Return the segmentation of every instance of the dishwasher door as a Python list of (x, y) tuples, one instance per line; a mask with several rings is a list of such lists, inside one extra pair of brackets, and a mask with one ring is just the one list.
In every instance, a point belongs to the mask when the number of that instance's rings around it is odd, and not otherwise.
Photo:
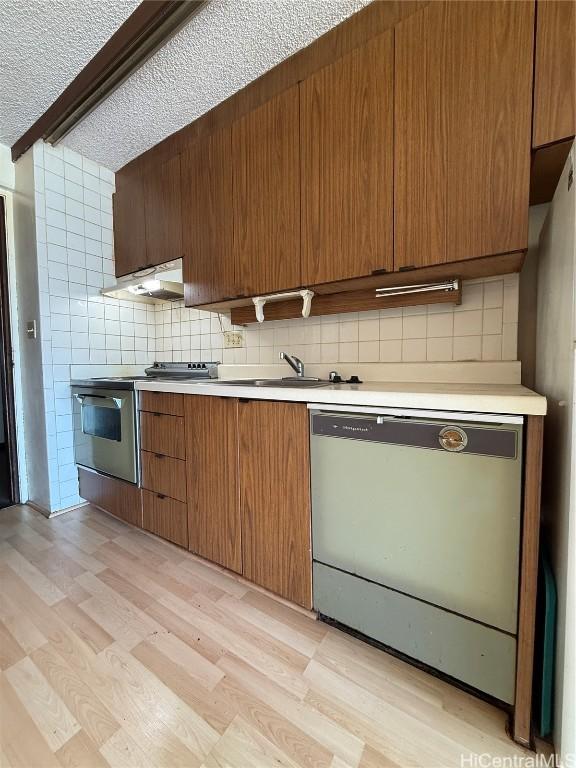
[(317, 563), (345, 572), (514, 635), (517, 629), (517, 608), (521, 504), (522, 424), (451, 421), (446, 413), (442, 419), (384, 416), (370, 414), (311, 412), (313, 558)]

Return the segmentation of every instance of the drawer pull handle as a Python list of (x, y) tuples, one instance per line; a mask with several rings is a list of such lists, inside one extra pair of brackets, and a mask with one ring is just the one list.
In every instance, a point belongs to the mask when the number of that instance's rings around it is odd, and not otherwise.
[(163, 494), (157, 493), (157, 498), (163, 500), (167, 497)]
[(159, 412), (153, 412), (153, 415), (156, 417), (161, 417), (163, 414)]
[(159, 459), (163, 459), (164, 457), (164, 455), (157, 453), (154, 454), (155, 458)]

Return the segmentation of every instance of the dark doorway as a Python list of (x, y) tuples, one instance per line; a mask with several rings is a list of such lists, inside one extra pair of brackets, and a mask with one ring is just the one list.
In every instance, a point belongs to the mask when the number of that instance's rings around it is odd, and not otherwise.
[(0, 508), (19, 502), (15, 421), (13, 381), (13, 361), (10, 324), (6, 228), (5, 209), (5, 199), (0, 195), (0, 402)]

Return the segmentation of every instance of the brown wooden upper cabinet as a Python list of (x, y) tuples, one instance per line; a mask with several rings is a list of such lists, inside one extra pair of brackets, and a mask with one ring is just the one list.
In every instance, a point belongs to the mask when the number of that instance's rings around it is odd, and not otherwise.
[(116, 191), (114, 195), (114, 236), (116, 275), (121, 276), (143, 268), (160, 264), (182, 257), (180, 166), (180, 154), (157, 163), (144, 172), (134, 171), (129, 174), (118, 174), (116, 178)]
[(534, 9), (533, 2), (434, 2), (399, 23), (395, 29), (395, 255), (394, 270), (451, 262), (526, 249), (527, 245), (531, 126), (531, 110)]
[(308, 412), (305, 404), (283, 402), (241, 401), (238, 406), (240, 502), (242, 530), (243, 573), (246, 578), (282, 596), (307, 608), (311, 608), (310, 470)]
[[(145, 224), (145, 264), (155, 264), (183, 255), (188, 305), (203, 305), (308, 286), (348, 281), (378, 273), (455, 263), (484, 257), (522, 253), (527, 247), (532, 113), (535, 3), (530, 0), (440, 0), (422, 5), (389, 28), (374, 35), (356, 28), (358, 44), (329, 60), (320, 42), (322, 68), (314, 69), (312, 54), (302, 78), (284, 61), (275, 77), (269, 74), (236, 97), (238, 103), (215, 108), (221, 126), (213, 135), (203, 117), (201, 136), (182, 154), (183, 235), (180, 226), (180, 156), (147, 162), (145, 176), (119, 174), (115, 206), (118, 275), (141, 266), (143, 219)], [(572, 47), (561, 34), (571, 27), (575, 5), (570, 2), (540, 2), (536, 51), (535, 142), (558, 141), (574, 128)], [(286, 89), (269, 98), (279, 82), (286, 82)], [(246, 111), (248, 104), (269, 97), (259, 107)], [(355, 16), (345, 22), (352, 35)]]
[(176, 155), (160, 163), (144, 175), (144, 193), (146, 229), (147, 261), (149, 265), (157, 265), (182, 257), (181, 210), (181, 180), (180, 155)]
[(187, 305), (204, 304), (233, 297), (239, 292), (236, 288), (235, 260), (233, 250), (232, 164), (232, 128), (228, 126), (216, 133), (197, 140), (182, 154), (182, 208), (183, 270)]
[(536, 44), (534, 98), (533, 146), (538, 147), (573, 137), (576, 132), (576, 5), (572, 0), (540, 0), (537, 4)]
[(144, 194), (141, 174), (137, 172), (130, 174), (118, 174), (116, 178), (116, 190), (113, 196), (113, 217), (116, 275), (120, 276), (138, 270), (146, 265), (146, 238), (144, 204)]
[(302, 278), (302, 284), (309, 285), (368, 275), (377, 270), (393, 271), (393, 164), (394, 32), (390, 29), (301, 82), (300, 120), (301, 154)]
[(184, 153), (182, 159), (182, 222), (186, 303), (193, 306), (296, 287), (301, 285), (300, 249), (299, 93), (296, 85), (225, 128), (194, 142)]
[(300, 248), (300, 162), (299, 133), (299, 89), (297, 84), (232, 123), (233, 204), (234, 226), (234, 250), (237, 273), (237, 293), (251, 296), (293, 288), (301, 285)]

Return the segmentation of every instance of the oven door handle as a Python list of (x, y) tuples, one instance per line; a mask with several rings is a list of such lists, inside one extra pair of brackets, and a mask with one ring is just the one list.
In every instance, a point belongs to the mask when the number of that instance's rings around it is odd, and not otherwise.
[(90, 405), (90, 401), (94, 400), (99, 401), (92, 404), (98, 407), (104, 407), (116, 409), (121, 409), (123, 398), (103, 395), (74, 394), (81, 406)]

